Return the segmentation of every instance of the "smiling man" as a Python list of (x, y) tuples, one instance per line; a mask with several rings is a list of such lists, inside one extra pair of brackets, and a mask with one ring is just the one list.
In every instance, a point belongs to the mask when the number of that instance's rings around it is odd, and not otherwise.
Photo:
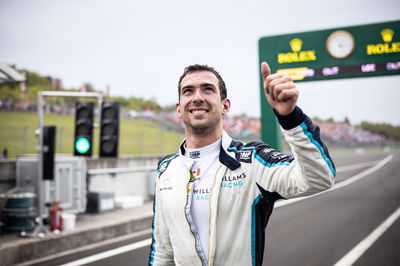
[[(199, 148), (209, 145), (222, 137), (223, 128), (222, 117), (228, 113), (230, 108), (230, 101), (226, 97), (226, 90), (224, 82), (217, 72), (201, 71), (192, 71), (181, 78), (179, 86), (179, 101), (176, 105), (178, 115), (183, 121), (185, 125), (186, 148)], [(200, 66), (192, 66), (188, 69), (194, 69), (201, 68)]]
[(291, 148), (292, 156), (286, 155), (261, 142), (244, 143), (231, 139), (223, 129), (223, 117), (228, 114), (231, 104), (228, 98), (225, 83), (217, 71), (205, 65), (193, 65), (186, 67), (178, 85), (179, 101), (176, 105), (176, 110), (185, 127), (185, 139), (177, 153), (166, 156), (158, 163), (158, 177), (155, 191), (152, 242), (149, 260), (149, 265), (262, 265), (265, 239), (265, 229), (276, 200), (309, 195), (329, 188), (334, 183), (335, 169), (327, 149), (320, 139), (318, 127), (296, 106), (299, 92), (291, 78), (284, 74), (271, 74), (267, 63), (262, 63), (261, 70), (264, 80), (265, 96), (273, 108), (284, 135)]

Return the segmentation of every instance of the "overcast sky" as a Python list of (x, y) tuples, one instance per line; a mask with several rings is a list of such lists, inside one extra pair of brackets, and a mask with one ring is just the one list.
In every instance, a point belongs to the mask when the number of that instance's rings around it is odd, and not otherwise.
[[(175, 104), (177, 97), (177, 82), (185, 66), (195, 63), (207, 64), (216, 68), (225, 80), (232, 105), (231, 114), (245, 114), (260, 117), (260, 102), (258, 72), (258, 40), (264, 36), (400, 20), (400, 0), (336, 0), (332, 1), (310, 0), (299, 1), (291, 0), (282, 1), (258, 0), (241, 1), (231, 0), (196, 1), (190, 0), (147, 1), (95, 0), (0, 0), (0, 61), (61, 79), (65, 87), (79, 88), (84, 82), (90, 82), (96, 89), (104, 91), (109, 84), (113, 96), (131, 96), (155, 99), (160, 105)], [(353, 124), (366, 120), (373, 122), (388, 122), (400, 126), (400, 75), (387, 77), (365, 78), (299, 83), (300, 93), (299, 106), (311, 117), (343, 119), (346, 115)]]

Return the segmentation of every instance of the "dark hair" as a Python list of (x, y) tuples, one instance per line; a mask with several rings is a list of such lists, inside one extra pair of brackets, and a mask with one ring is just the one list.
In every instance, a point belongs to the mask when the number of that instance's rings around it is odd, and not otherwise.
[(178, 94), (180, 99), (180, 97), (181, 83), (184, 77), (189, 74), (194, 73), (192, 72), (207, 71), (213, 73), (217, 78), (219, 82), (219, 88), (221, 97), (221, 101), (228, 97), (227, 96), (227, 90), (225, 84), (225, 83), (219, 73), (212, 67), (210, 67), (206, 65), (195, 64), (193, 65), (187, 66), (184, 70), (184, 72), (180, 78), (179, 80), (178, 87)]

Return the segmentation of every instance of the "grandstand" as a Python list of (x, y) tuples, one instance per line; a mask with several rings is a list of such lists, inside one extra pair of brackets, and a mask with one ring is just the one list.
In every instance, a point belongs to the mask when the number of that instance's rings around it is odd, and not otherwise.
[[(368, 131), (346, 123), (328, 122), (317, 122), (321, 131), (321, 137), (331, 143), (341, 145), (373, 144), (381, 144), (387, 140), (384, 136), (372, 133)], [(236, 138), (243, 139), (260, 139), (261, 122), (259, 118), (249, 117), (242, 115), (240, 116), (227, 116), (224, 120), (224, 129), (231, 135)], [(181, 122), (176, 113), (177, 112), (163, 112), (157, 116), (160, 120), (167, 121), (177, 126), (182, 130)]]

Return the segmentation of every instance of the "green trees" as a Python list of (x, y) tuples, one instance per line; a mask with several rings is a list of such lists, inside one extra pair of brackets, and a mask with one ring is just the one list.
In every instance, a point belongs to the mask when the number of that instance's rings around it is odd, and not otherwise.
[[(31, 71), (26, 71), (27, 77), (26, 87), (25, 91), (21, 91), (20, 84), (16, 84), (10, 83), (0, 84), (0, 100), (5, 101), (9, 100), (15, 103), (23, 103), (36, 105), (37, 97), (37, 93), (40, 91), (49, 91), (53, 90), (53, 81), (52, 77), (46, 77)], [(107, 100), (120, 102), (123, 109), (135, 110), (136, 111), (151, 110), (157, 112), (161, 111), (163, 108), (157, 103), (155, 99), (150, 100), (134, 97), (125, 97), (120, 96), (116, 97), (111, 97)], [(59, 79), (58, 89), (62, 91), (79, 91), (79, 89), (69, 88), (65, 88)], [(48, 100), (57, 103), (64, 100), (64, 103), (68, 104), (72, 101), (67, 98), (62, 99), (58, 98), (53, 99), (49, 98)], [(85, 83), (86, 91), (96, 91), (95, 87), (90, 83)], [(18, 71), (24, 71), (23, 69)]]
[(398, 140), (399, 142), (400, 138), (400, 126), (394, 126), (389, 124), (383, 123), (376, 124), (367, 122), (362, 122), (360, 125), (361, 128), (370, 131), (370, 132), (382, 135), (390, 139)]

